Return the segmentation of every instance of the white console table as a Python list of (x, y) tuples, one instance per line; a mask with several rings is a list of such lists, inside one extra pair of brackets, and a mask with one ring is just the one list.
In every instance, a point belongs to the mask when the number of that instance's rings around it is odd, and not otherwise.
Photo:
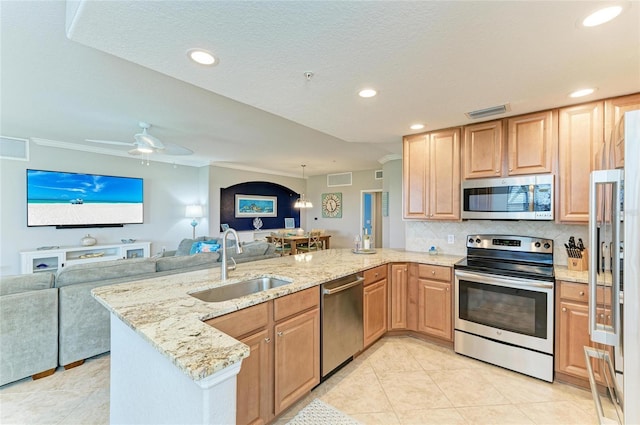
[(63, 247), (51, 249), (46, 249), (26, 251), (20, 252), (21, 260), (21, 274), (27, 274), (48, 271), (56, 271), (70, 265), (132, 258), (150, 257), (150, 242), (133, 242), (135, 243), (85, 246)]

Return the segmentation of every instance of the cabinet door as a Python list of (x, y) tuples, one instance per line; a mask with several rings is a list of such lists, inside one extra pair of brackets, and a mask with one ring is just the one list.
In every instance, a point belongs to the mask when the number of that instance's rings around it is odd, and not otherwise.
[(250, 348), (250, 356), (243, 360), (240, 372), (237, 376), (237, 404), (236, 423), (241, 425), (246, 424), (264, 424), (270, 420), (271, 402), (272, 363), (271, 358), (271, 337), (267, 329), (240, 340)]
[(387, 328), (387, 280), (383, 279), (364, 288), (363, 300), (364, 346), (367, 347), (381, 337), (386, 332)]
[[(577, 377), (588, 379), (584, 350), (584, 346), (593, 346), (588, 333), (588, 306), (583, 304), (561, 301), (559, 311), (559, 331), (557, 337), (557, 370)], [(598, 382), (602, 382), (602, 378), (600, 374), (598, 364), (594, 361), (592, 365), (594, 367), (595, 377)]]
[(320, 382), (320, 330), (319, 309), (316, 308), (275, 325), (275, 383), (274, 406), (276, 416), (283, 411)]
[(564, 222), (587, 223), (589, 210), (589, 184), (590, 172), (596, 169), (596, 158), (598, 150), (603, 143), (603, 102), (596, 102), (587, 104), (559, 109), (559, 203), (560, 207), (559, 220)]
[(428, 216), (428, 189), (427, 184), (429, 157), (429, 145), (427, 136), (423, 134), (418, 135), (408, 136), (403, 139), (403, 172), (404, 218), (411, 219), (426, 219)]
[(606, 168), (624, 168), (624, 147), (622, 129), (618, 124), (625, 113), (632, 110), (640, 109), (640, 93), (631, 95), (620, 97), (605, 101), (605, 137), (610, 143), (609, 148), (613, 157), (611, 161)]
[(507, 119), (508, 139), (509, 175), (533, 174), (538, 173), (551, 173), (553, 169), (554, 151), (556, 147), (557, 132), (556, 115), (555, 111), (545, 111)]
[(432, 336), (444, 339), (448, 341), (452, 341), (452, 310), (451, 306), (452, 300), (450, 282), (442, 282), (418, 279), (418, 323), (417, 330)]
[(451, 129), (430, 133), (430, 143), (429, 202), (429, 219), (446, 220), (459, 220), (460, 214), (460, 129)]
[(408, 280), (408, 266), (405, 264), (393, 264), (391, 267), (391, 279), (390, 298), (389, 302), (390, 306), (390, 314), (389, 329), (403, 329), (407, 328), (407, 302)]
[(503, 120), (498, 120), (464, 127), (464, 134), (462, 150), (463, 152), (463, 179), (498, 177), (502, 175), (503, 143)]

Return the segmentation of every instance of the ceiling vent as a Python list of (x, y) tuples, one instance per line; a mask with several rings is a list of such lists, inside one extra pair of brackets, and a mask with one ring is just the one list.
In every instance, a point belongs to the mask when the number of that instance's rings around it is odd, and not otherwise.
[(345, 172), (347, 173), (327, 174), (327, 187), (346, 186), (352, 186), (352, 172)]
[(509, 103), (501, 105), (487, 108), (473, 111), (465, 113), (466, 116), (471, 119), (478, 119), (483, 118), (494, 115), (502, 114), (507, 112), (511, 110)]
[(0, 158), (5, 159), (22, 160), (29, 161), (29, 140), (25, 139), (16, 138), (10, 137), (0, 136)]

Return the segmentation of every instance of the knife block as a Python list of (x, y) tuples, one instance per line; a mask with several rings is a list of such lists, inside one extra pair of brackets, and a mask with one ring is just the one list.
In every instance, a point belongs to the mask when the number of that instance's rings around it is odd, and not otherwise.
[(568, 266), (568, 270), (579, 271), (584, 271), (588, 270), (588, 250), (586, 249), (581, 252), (582, 256), (581, 258), (573, 258), (569, 257), (567, 258)]

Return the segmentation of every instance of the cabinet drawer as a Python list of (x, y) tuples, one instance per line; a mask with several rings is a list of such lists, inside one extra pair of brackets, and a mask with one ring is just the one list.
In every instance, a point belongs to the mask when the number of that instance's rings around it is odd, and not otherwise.
[(277, 321), (292, 315), (306, 310), (319, 305), (319, 287), (313, 287), (287, 296), (285, 296), (274, 300), (274, 320)]
[(206, 321), (205, 323), (227, 334), (232, 337), (237, 338), (247, 335), (255, 331), (266, 327), (268, 323), (268, 310), (269, 302), (266, 302), (212, 319)]
[[(577, 283), (560, 282), (560, 298), (570, 300), (588, 303), (589, 299), (589, 292), (587, 284)], [(597, 299), (599, 303), (604, 302), (605, 305), (611, 305), (611, 291), (606, 291), (600, 286), (597, 290)]]
[(439, 280), (449, 282), (451, 281), (451, 267), (430, 265), (418, 264), (418, 274), (420, 278), (435, 280)]
[(386, 278), (387, 276), (387, 265), (383, 265), (364, 271), (363, 273), (364, 279), (364, 286), (366, 286), (373, 283)]

